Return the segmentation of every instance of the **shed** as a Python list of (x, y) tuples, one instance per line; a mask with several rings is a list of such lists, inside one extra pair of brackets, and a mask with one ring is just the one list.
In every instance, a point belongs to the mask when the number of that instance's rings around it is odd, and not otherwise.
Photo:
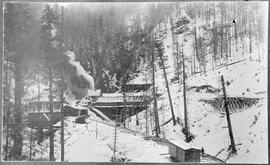
[(87, 96), (96, 97), (100, 97), (101, 95), (101, 89), (97, 89), (99, 90), (88, 90), (87, 92)]
[(153, 84), (152, 85), (152, 80), (143, 76), (139, 76), (135, 78), (126, 83), (123, 87), (123, 91), (127, 92), (140, 91), (147, 91)]
[(202, 152), (198, 149), (191, 147), (190, 144), (184, 142), (176, 141), (169, 141), (168, 145), (169, 149), (169, 153), (174, 160), (178, 162), (200, 162), (200, 152)]

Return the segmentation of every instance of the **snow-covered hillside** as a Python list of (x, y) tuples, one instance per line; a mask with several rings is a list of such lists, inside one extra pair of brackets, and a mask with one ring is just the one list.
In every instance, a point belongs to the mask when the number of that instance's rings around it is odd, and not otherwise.
[[(210, 154), (229, 163), (268, 163), (268, 140), (267, 136), (268, 132), (267, 115), (268, 117), (267, 106), (267, 57), (266, 52), (263, 52), (264, 59), (260, 61), (256, 60), (259, 52), (254, 52), (250, 54), (245, 52), (243, 56), (241, 51), (237, 52), (233, 51), (231, 56), (228, 61), (228, 66), (224, 65), (218, 66), (213, 71), (212, 66), (208, 67), (206, 73), (200, 73), (192, 75), (188, 71), (186, 80), (187, 98), (188, 124), (191, 133), (194, 137), (190, 144), (199, 148), (203, 147), (206, 153)], [(224, 76), (226, 92), (228, 97), (233, 97), (254, 98), (259, 99), (259, 102), (252, 106), (239, 109), (231, 112), (231, 120), (237, 153), (231, 156), (229, 147), (230, 143), (227, 120), (224, 112), (201, 100), (218, 98), (222, 97), (222, 93), (221, 76)], [(182, 83), (174, 81), (169, 83), (170, 92), (172, 97), (173, 108), (176, 118), (180, 117), (180, 124), (173, 126), (173, 121), (161, 127), (161, 137), (171, 140), (185, 140), (185, 136), (182, 132), (184, 117), (183, 94), (183, 88)], [(156, 72), (156, 84), (158, 92), (162, 94), (158, 99), (159, 119), (160, 124), (164, 123), (172, 117), (165, 81), (162, 69), (158, 68)], [(169, 29), (166, 35), (160, 38), (165, 47), (164, 51), (164, 55), (170, 59), (166, 61), (166, 71), (170, 81), (174, 76), (174, 68), (172, 52), (172, 37)], [(139, 125), (136, 125), (136, 116), (132, 116), (132, 121), (128, 123), (130, 128), (146, 133), (146, 113), (145, 111), (138, 114), (139, 121)], [(184, 52), (186, 57), (190, 57), (194, 54), (191, 50), (192, 38), (187, 34), (186, 41), (179, 39), (179, 42), (184, 44)], [(154, 134), (152, 126), (154, 122), (153, 115), (148, 121), (149, 134)], [(210, 92), (206, 90), (197, 90), (195, 89), (206, 85), (218, 91)], [(151, 83), (151, 78), (150, 73), (147, 77), (143, 71), (137, 78), (148, 77)], [(164, 24), (170, 29), (168, 22), (165, 21)], [(152, 106), (147, 110), (152, 112)], [(189, 62), (185, 66), (189, 68)]]
[[(113, 124), (102, 121), (93, 114), (91, 114), (89, 118), (86, 120), (86, 124), (79, 124), (75, 123), (75, 117), (70, 117), (66, 118), (65, 123), (65, 160), (71, 162), (110, 162), (113, 155), (114, 137), (115, 128)], [(118, 127), (117, 131), (116, 156), (126, 162), (170, 162), (170, 159), (168, 155), (168, 149), (166, 146), (157, 144), (156, 142), (144, 140), (142, 135), (134, 132), (123, 129)], [(55, 153), (56, 161), (60, 161), (60, 130), (55, 133), (56, 136), (55, 141)], [(46, 150), (43, 154), (36, 153), (34, 159), (47, 159), (49, 150)], [(46, 139), (40, 146), (36, 144), (36, 149), (40, 150), (42, 146), (49, 146), (49, 139)]]
[[(240, 51), (238, 52), (233, 51), (231, 57), (229, 57), (228, 66), (224, 65), (216, 66), (215, 70), (208, 64), (206, 73), (198, 73), (191, 76), (191, 70), (187, 69), (187, 78), (186, 82), (187, 96), (188, 126), (194, 139), (188, 144), (197, 148), (204, 148), (205, 153), (212, 155), (228, 163), (268, 163), (267, 114), (267, 67), (265, 55), (263, 61), (257, 61), (252, 58), (255, 54), (245, 54), (242, 56)], [(75, 124), (72, 117), (66, 119), (65, 124), (65, 153), (66, 161), (110, 161), (113, 154), (113, 140), (114, 126), (107, 123), (102, 122), (92, 114), (91, 118), (87, 120), (87, 124)], [(144, 140), (143, 136), (153, 135), (154, 125), (151, 105), (148, 111), (148, 120), (145, 111), (139, 112), (138, 117), (139, 125), (136, 125), (136, 116), (132, 116), (130, 122), (127, 118), (128, 127), (133, 130), (141, 133), (141, 134), (130, 132), (121, 128), (118, 130), (117, 147), (117, 155), (126, 161), (139, 162), (169, 162), (168, 148), (151, 141)], [(227, 120), (224, 112), (202, 101), (205, 99), (211, 99), (222, 97), (221, 80), (222, 75), (224, 76), (227, 95), (237, 97), (250, 97), (259, 99), (258, 103), (250, 107), (246, 107), (230, 113), (233, 132), (237, 153), (231, 156), (229, 147), (230, 143)], [(176, 118), (179, 118), (179, 124), (174, 126), (172, 121), (161, 127), (161, 137), (169, 140), (178, 141), (185, 141), (185, 136), (182, 131), (184, 124), (183, 86), (181, 82), (174, 81), (170, 81), (169, 86), (173, 104), (173, 108)], [(161, 95), (158, 99), (159, 119), (160, 125), (171, 119), (171, 111), (164, 79), (163, 70), (158, 67), (155, 74), (157, 90)], [(172, 34), (169, 29), (166, 34), (160, 38), (164, 46), (164, 55), (169, 58), (165, 63), (169, 81), (175, 77), (173, 50)], [(183, 34), (177, 38), (178, 42), (182, 43), (185, 56), (189, 58), (193, 56), (192, 46), (193, 42), (193, 36)], [(145, 68), (137, 75), (135, 82), (146, 78), (148, 82), (152, 82), (150, 71)], [(60, 161), (60, 131), (56, 131), (56, 160)], [(198, 88), (207, 85), (217, 91), (195, 90)], [(171, 29), (169, 21), (165, 19), (162, 23), (164, 28)], [(47, 138), (41, 145), (47, 146), (50, 144)], [(37, 155), (35, 157), (40, 159), (43, 155), (47, 158), (47, 154)], [(146, 135), (146, 120), (148, 121), (148, 134)], [(197, 20), (196, 25), (202, 25), (204, 22)], [(194, 27), (194, 23), (191, 19), (190, 30)], [(191, 65), (188, 60), (186, 66)], [(221, 60), (219, 64), (225, 64)]]
[[(211, 99), (222, 96), (222, 92), (212, 93), (208, 93), (204, 90), (196, 92), (194, 89), (188, 90), (187, 97), (188, 124), (192, 135), (194, 135), (194, 139), (190, 143), (191, 145), (204, 148), (206, 153), (210, 154), (227, 162), (234, 163), (267, 163), (268, 150), (267, 146), (268, 142), (267, 135), (268, 131), (267, 126), (267, 69), (265, 64), (252, 61), (244, 61), (228, 67), (228, 69), (225, 67), (215, 71), (207, 72), (207, 74), (198, 74), (187, 79), (187, 85), (188, 89), (195, 86), (199, 87), (203, 85), (210, 85), (215, 88), (221, 89), (221, 83), (220, 76), (224, 74), (224, 79), (230, 83), (226, 86), (226, 90), (229, 96), (248, 97), (259, 98), (260, 100), (257, 104), (231, 113), (231, 121), (233, 130), (234, 138), (236, 144), (237, 154), (229, 156), (229, 149), (230, 141), (227, 122), (225, 113), (200, 100)], [(184, 141), (185, 137), (182, 131), (184, 116), (182, 84), (176, 83), (170, 83), (170, 87), (173, 103), (174, 114), (181, 119), (180, 125), (173, 126), (173, 122), (161, 127), (161, 137), (171, 140), (180, 139)], [(157, 77), (162, 83), (158, 87), (158, 91), (162, 94), (158, 101), (160, 124), (168, 121), (171, 117), (170, 106), (164, 82), (162, 75), (157, 75)], [(140, 123), (139, 127), (135, 125), (136, 117), (132, 116), (131, 129), (138, 130), (145, 132), (145, 112), (142, 112), (138, 115)]]

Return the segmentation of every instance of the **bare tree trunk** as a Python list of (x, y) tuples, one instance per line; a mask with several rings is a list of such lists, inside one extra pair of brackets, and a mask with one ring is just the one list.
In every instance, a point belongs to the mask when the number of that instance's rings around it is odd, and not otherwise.
[[(193, 50), (193, 54), (194, 52), (193, 57), (193, 73), (196, 74), (196, 53), (194, 49)], [(196, 46), (195, 43), (195, 37), (193, 42), (194, 48)]]
[(214, 27), (213, 32), (213, 60), (214, 58), (213, 71), (215, 67), (216, 65), (216, 63), (217, 59), (216, 61), (217, 53), (217, 39), (218, 41), (217, 34), (216, 19), (216, 4), (214, 7), (214, 25), (213, 29)]
[(238, 40), (237, 35), (237, 26), (236, 25), (237, 21), (236, 23), (237, 9), (237, 3), (233, 3), (234, 5), (234, 23), (233, 21), (234, 25), (234, 33), (235, 37), (234, 35), (235, 39), (235, 44), (236, 52), (238, 52), (238, 45), (237, 38)]
[(229, 47), (230, 45), (229, 52), (229, 57), (231, 57), (231, 55), (232, 49), (231, 51), (232, 47), (232, 39), (231, 30), (230, 28), (229, 39)]
[(60, 93), (61, 101), (61, 161), (64, 161), (64, 150), (65, 152), (64, 145), (64, 106), (63, 108), (64, 101), (64, 97), (63, 92), (64, 92), (62, 88), (61, 90), (61, 95)]
[(158, 52), (159, 55), (161, 60), (162, 66), (163, 71), (166, 84), (166, 86), (168, 94), (170, 105), (172, 116), (173, 122), (175, 126), (176, 124), (176, 122), (174, 113), (172, 101), (169, 87), (167, 76), (165, 68), (164, 60), (162, 56), (161, 52)]
[[(203, 70), (205, 75), (206, 71), (206, 58), (207, 52), (206, 51), (206, 47), (202, 49), (204, 49), (202, 56), (204, 57), (202, 57), (203, 61)], [(202, 42), (203, 44), (204, 38), (204, 34), (203, 37)], [(202, 46), (203, 46), (203, 45), (202, 44)]]
[[(64, 148), (64, 111), (63, 107), (64, 101), (64, 90), (62, 86), (63, 85), (65, 84), (60, 84), (60, 90), (61, 94), (60, 92), (61, 104), (61, 161), (64, 161), (64, 153), (65, 149)], [(64, 39), (63, 41), (64, 33), (64, 8), (62, 5), (61, 10), (61, 55), (63, 55), (64, 51), (63, 52), (63, 47)]]
[(228, 126), (229, 134), (231, 142), (231, 144), (232, 152), (235, 153), (237, 152), (235, 145), (233, 134), (231, 122), (230, 117), (228, 106), (226, 93), (226, 89), (225, 88), (223, 74), (221, 77), (222, 88), (224, 100), (224, 104), (226, 115)]
[(221, 24), (221, 35), (220, 48), (220, 57), (223, 58), (223, 20), (220, 21), (222, 21)]
[(10, 120), (9, 122), (10, 114), (11, 103), (12, 102), (8, 101), (4, 104), (8, 106), (3, 107), (7, 110), (2, 111), (5, 112), (6, 112), (6, 121), (5, 119), (6, 125), (6, 133), (7, 131), (6, 136), (5, 152), (5, 156), (4, 160), (6, 160), (7, 162), (9, 154), (9, 149), (8, 151), (9, 147), (9, 124)]
[(228, 47), (229, 49), (228, 42), (228, 33), (226, 33), (226, 64), (228, 69)]
[(29, 150), (30, 150), (29, 156), (29, 160), (32, 160), (32, 148), (33, 134), (33, 130), (31, 127), (30, 138)]
[(249, 17), (249, 46), (250, 50), (249, 48), (249, 53), (252, 53), (252, 42), (251, 29), (251, 21)]
[(155, 120), (155, 129), (156, 135), (158, 138), (160, 131), (159, 119), (157, 107), (156, 93), (155, 78), (155, 65), (154, 60), (155, 62), (154, 56), (154, 52), (152, 51), (152, 47), (150, 51), (150, 52), (152, 56), (152, 75), (153, 79), (152, 77), (153, 85), (153, 91), (154, 103), (153, 108)]
[(195, 25), (194, 35), (195, 39), (196, 53), (198, 61), (200, 61), (200, 59), (198, 51), (198, 47), (197, 38), (196, 27)]
[(37, 73), (38, 75), (38, 102), (37, 107), (39, 113), (40, 111), (40, 80), (39, 73)]
[(183, 66), (182, 64), (183, 72), (182, 74), (183, 78), (183, 90), (184, 106), (184, 114), (185, 128), (184, 132), (186, 137), (186, 139), (185, 139), (187, 143), (189, 140), (189, 136), (188, 121), (187, 113), (186, 98), (186, 91), (185, 78), (186, 74), (185, 76), (185, 62), (183, 48), (183, 44), (182, 46), (182, 62)]
[(22, 129), (22, 125), (21, 124), (23, 120), (22, 119), (23, 110), (22, 108), (21, 99), (23, 95), (23, 86), (22, 73), (21, 69), (22, 69), (21, 61), (17, 61), (15, 69), (15, 117), (14, 115), (16, 125), (14, 128), (14, 142), (12, 150), (12, 155), (15, 159), (19, 159), (21, 158), (23, 143), (23, 138), (21, 133)]
[(53, 91), (52, 86), (53, 84), (52, 80), (53, 82), (52, 68), (49, 68), (49, 102), (50, 118), (51, 116), (50, 121), (50, 129), (49, 127), (50, 133), (50, 148), (49, 159), (50, 161), (54, 161), (55, 160), (54, 157), (54, 138), (53, 121), (54, 117), (53, 112), (53, 100), (52, 89)]
[(176, 61), (177, 76), (178, 82), (180, 82), (180, 78), (179, 75), (180, 77), (179, 64), (179, 46), (177, 41), (176, 43), (177, 57), (177, 61), (176, 59), (177, 63)]
[(245, 37), (244, 39), (245, 35), (245, 24), (244, 20), (245, 16), (245, 8), (246, 7), (242, 6), (243, 12), (241, 14), (241, 30), (242, 36), (241, 34), (242, 44), (242, 55), (244, 59), (245, 49)]

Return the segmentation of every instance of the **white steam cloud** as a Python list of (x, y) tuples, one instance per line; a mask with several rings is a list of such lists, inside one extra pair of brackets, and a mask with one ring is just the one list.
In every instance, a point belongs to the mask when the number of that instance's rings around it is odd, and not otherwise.
[(95, 89), (94, 80), (92, 76), (88, 74), (80, 64), (80, 62), (76, 61), (75, 53), (70, 51), (66, 51), (68, 52), (65, 52), (65, 55), (69, 57), (69, 63), (74, 66), (76, 67), (76, 72), (78, 76), (83, 76), (89, 84), (89, 89)]

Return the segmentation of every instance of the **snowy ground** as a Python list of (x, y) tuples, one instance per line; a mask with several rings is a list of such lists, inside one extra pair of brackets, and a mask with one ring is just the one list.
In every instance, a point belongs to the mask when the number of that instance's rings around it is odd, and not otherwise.
[[(114, 137), (115, 128), (113, 124), (101, 121), (95, 117), (91, 117), (86, 120), (87, 124), (75, 124), (75, 117), (70, 117), (66, 118), (65, 123), (65, 161), (74, 162), (110, 162), (113, 155)], [(132, 162), (171, 162), (168, 154), (168, 148), (165, 146), (156, 144), (156, 142), (144, 140), (142, 136), (138, 134), (125, 130), (121, 128), (118, 128), (117, 131), (116, 155), (121, 158), (125, 158), (125, 161)], [(55, 140), (55, 153), (56, 161), (60, 161), (60, 131), (58, 131), (54, 134), (56, 135)], [(36, 154), (34, 159), (48, 158), (48, 149), (45, 153), (41, 154)], [(40, 146), (49, 146), (49, 141), (47, 138)]]
[[(268, 142), (267, 111), (267, 68), (266, 59), (261, 62), (253, 60), (241, 58), (240, 59), (232, 57), (229, 63), (238, 62), (227, 67), (223, 67), (213, 71), (209, 69), (206, 74), (200, 73), (189, 77), (186, 82), (187, 96), (188, 123), (190, 131), (194, 138), (188, 145), (198, 148), (204, 147), (205, 153), (215, 156), (228, 163), (268, 163), (268, 150), (267, 146)], [(65, 161), (101, 162), (110, 161), (113, 154), (113, 146), (114, 126), (94, 121), (99, 119), (93, 115), (87, 120), (87, 124), (75, 124), (72, 116), (65, 121)], [(146, 135), (146, 111), (138, 113), (139, 125), (136, 125), (136, 116), (132, 116), (131, 121), (126, 121), (129, 128), (142, 134), (135, 133), (118, 128), (117, 149), (117, 155), (125, 159), (125, 161), (138, 162), (170, 162), (167, 146), (159, 145), (152, 141), (147, 141), (142, 138)], [(208, 93), (204, 91), (189, 90), (190, 87), (208, 85), (221, 90), (221, 75), (223, 75), (226, 85), (226, 91), (229, 96), (248, 97), (259, 98), (260, 100), (256, 105), (234, 112), (230, 115), (237, 152), (235, 155), (229, 155), (230, 151), (229, 148), (230, 142), (226, 118), (224, 114), (210, 105), (201, 101), (201, 99), (211, 99), (222, 96), (222, 92), (212, 93)], [(170, 140), (184, 141), (185, 137), (182, 132), (184, 115), (183, 106), (183, 87), (181, 83), (177, 82), (169, 82), (175, 116), (180, 118), (180, 123), (175, 126), (171, 122), (161, 128), (161, 137)], [(159, 94), (163, 94), (158, 98), (159, 118), (161, 124), (167, 121), (171, 118), (171, 111), (162, 70), (157, 68), (156, 75), (157, 89)], [(49, 140), (47, 139), (41, 144), (48, 147), (37, 147), (38, 151), (42, 148), (46, 151), (42, 154), (36, 153), (34, 159), (48, 159), (49, 145)], [(151, 105), (148, 111), (148, 135), (154, 135), (154, 122)], [(55, 153), (57, 162), (60, 160), (60, 131), (56, 131), (56, 146)], [(174, 77), (171, 63), (168, 68), (169, 78)], [(144, 72), (141, 72), (141, 77), (145, 77)], [(151, 75), (148, 76), (149, 82), (151, 82)]]
[[(256, 51), (251, 54), (244, 52), (243, 54), (239, 44), (238, 52), (234, 51), (236, 46), (232, 45), (232, 55), (228, 61), (228, 66), (223, 65), (219, 66), (213, 71), (212, 66), (208, 66), (206, 74), (201, 73), (191, 76), (189, 71), (187, 81), (186, 79), (187, 99), (188, 123), (191, 133), (196, 138), (189, 144), (198, 148), (204, 147), (205, 152), (223, 160), (229, 163), (268, 163), (268, 140), (267, 136), (268, 132), (267, 111), (267, 59), (266, 52), (260, 52)], [(228, 149), (230, 144), (230, 140), (227, 125), (227, 121), (225, 115), (210, 105), (199, 100), (204, 99), (211, 99), (222, 96), (222, 91), (215, 93), (208, 93), (205, 91), (196, 92), (195, 90), (189, 90), (190, 87), (199, 87), (203, 85), (208, 85), (221, 90), (221, 74), (224, 78), (226, 91), (228, 96), (236, 97), (248, 97), (261, 99), (256, 105), (234, 112), (230, 115), (237, 152), (237, 154), (229, 156), (230, 151)], [(161, 137), (170, 140), (177, 140), (184, 141), (185, 137), (182, 132), (184, 115), (183, 96), (183, 87), (180, 82), (169, 82), (169, 86), (173, 104), (173, 108), (175, 116), (180, 118), (180, 123), (175, 126), (171, 122), (161, 128)], [(162, 69), (157, 68), (156, 75), (156, 80), (157, 92), (163, 94), (158, 99), (159, 118), (160, 124), (169, 120), (172, 116), (166, 87)], [(166, 70), (169, 81), (174, 77), (172, 49), (172, 37), (169, 30), (167, 35), (162, 38), (165, 49), (165, 55), (170, 59), (164, 63), (169, 67)], [(127, 122), (131, 129), (146, 133), (146, 112), (144, 111), (138, 114), (139, 125), (136, 125), (136, 116), (133, 116), (131, 122)], [(186, 57), (193, 57), (192, 47), (192, 37), (187, 36), (185, 41), (178, 41), (184, 44), (184, 52)], [(153, 116), (149, 117), (153, 109), (151, 106), (148, 110), (148, 134), (153, 135)], [(257, 60), (259, 52), (263, 58), (260, 62)], [(167, 23), (167, 29), (171, 29), (169, 23)], [(186, 67), (189, 68), (190, 63), (186, 63)], [(151, 78), (148, 74), (149, 82), (151, 82)], [(222, 65), (225, 61), (220, 61)], [(142, 74), (138, 76), (146, 76)]]
[[(189, 144), (199, 147), (204, 147), (205, 152), (230, 163), (266, 163), (268, 162), (267, 115), (267, 69), (266, 64), (247, 60), (230, 66), (228, 68), (224, 67), (215, 71), (210, 71), (205, 74), (198, 74), (187, 79), (187, 88), (194, 86), (209, 85), (221, 89), (221, 83), (220, 76), (223, 75), (225, 80), (229, 82), (226, 86), (226, 90), (229, 96), (254, 97), (260, 99), (259, 103), (251, 107), (239, 110), (241, 111), (231, 113), (231, 121), (237, 150), (237, 154), (229, 157), (229, 149), (230, 142), (226, 118), (224, 114), (210, 105), (199, 100), (204, 99), (211, 99), (221, 96), (222, 92), (216, 93), (206, 93), (206, 91), (197, 92), (194, 90), (189, 90), (187, 93), (187, 101), (188, 119), (190, 131), (195, 137), (193, 141)], [(161, 74), (157, 75), (158, 87), (158, 91), (162, 93), (162, 96), (158, 99), (159, 115), (160, 124), (171, 118), (170, 108), (164, 81)], [(182, 84), (176, 83), (170, 83), (170, 88), (173, 102), (173, 106), (176, 117), (180, 117), (182, 125), (184, 116), (183, 103)], [(173, 126), (172, 122), (169, 123), (161, 128), (162, 133), (162, 137), (173, 140), (178, 139), (184, 141), (185, 137), (181, 131), (182, 127), (181, 125)], [(140, 125), (145, 125), (145, 112), (143, 112), (138, 115), (140, 119)], [(133, 123), (133, 129), (137, 129), (136, 128)], [(145, 132), (145, 126), (142, 130)], [(135, 117), (132, 118), (135, 122)]]

